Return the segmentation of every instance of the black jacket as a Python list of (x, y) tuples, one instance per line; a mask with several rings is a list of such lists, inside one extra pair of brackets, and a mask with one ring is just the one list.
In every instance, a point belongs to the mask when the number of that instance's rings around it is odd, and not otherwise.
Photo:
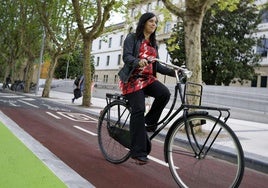
[[(141, 40), (137, 40), (135, 34), (131, 33), (130, 35), (129, 33), (124, 41), (123, 52), (123, 59), (124, 65), (118, 74), (120, 78), (120, 80), (127, 84), (128, 80), (132, 73), (138, 65), (140, 60), (138, 57), (139, 55), (139, 51), (141, 44), (142, 41)], [(156, 72), (158, 72), (162, 74), (172, 76), (173, 76), (174, 78), (175, 74), (174, 70), (168, 68), (162, 65), (158, 62), (154, 62), (153, 65), (153, 74), (156, 78)], [(157, 50), (157, 58), (159, 57), (158, 54), (158, 50), (157, 46), (155, 47)]]

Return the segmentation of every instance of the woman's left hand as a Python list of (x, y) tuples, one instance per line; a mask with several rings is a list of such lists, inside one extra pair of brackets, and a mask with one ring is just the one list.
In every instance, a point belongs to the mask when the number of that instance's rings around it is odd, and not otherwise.
[(145, 59), (141, 59), (139, 62), (139, 66), (142, 67), (147, 66), (148, 65), (148, 61)]

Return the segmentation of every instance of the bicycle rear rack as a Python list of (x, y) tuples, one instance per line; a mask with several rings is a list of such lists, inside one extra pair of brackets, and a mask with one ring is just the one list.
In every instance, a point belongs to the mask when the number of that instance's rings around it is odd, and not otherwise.
[(108, 105), (110, 103), (114, 100), (126, 100), (125, 96), (121, 95), (123, 94), (115, 93), (111, 94), (113, 93), (106, 93), (106, 101)]

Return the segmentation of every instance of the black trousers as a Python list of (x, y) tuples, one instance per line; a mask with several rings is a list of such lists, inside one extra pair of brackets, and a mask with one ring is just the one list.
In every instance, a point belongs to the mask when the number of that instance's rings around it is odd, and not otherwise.
[[(141, 90), (125, 95), (131, 107), (132, 111), (130, 119), (131, 147), (130, 148), (132, 157), (139, 157), (148, 155), (148, 149), (150, 142), (148, 144), (148, 136), (145, 128), (145, 124), (150, 125), (158, 122), (162, 112), (169, 100), (171, 95), (167, 87), (159, 81), (156, 81)], [(145, 96), (147, 95), (155, 98), (149, 111), (145, 117)]]

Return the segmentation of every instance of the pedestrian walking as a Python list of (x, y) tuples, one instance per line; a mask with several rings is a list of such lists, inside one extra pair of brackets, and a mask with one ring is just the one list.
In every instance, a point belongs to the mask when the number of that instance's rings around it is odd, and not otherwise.
[(75, 82), (74, 80), (74, 85), (76, 85), (76, 87), (73, 92), (74, 93), (74, 97), (72, 99), (72, 103), (74, 103), (75, 99), (77, 99), (81, 97), (84, 90), (84, 75), (83, 75), (80, 77), (76, 78)]
[(9, 83), (10, 85), (11, 81), (11, 78), (10, 74), (6, 77), (5, 82), (3, 85), (3, 89), (7, 88), (10, 89)]

